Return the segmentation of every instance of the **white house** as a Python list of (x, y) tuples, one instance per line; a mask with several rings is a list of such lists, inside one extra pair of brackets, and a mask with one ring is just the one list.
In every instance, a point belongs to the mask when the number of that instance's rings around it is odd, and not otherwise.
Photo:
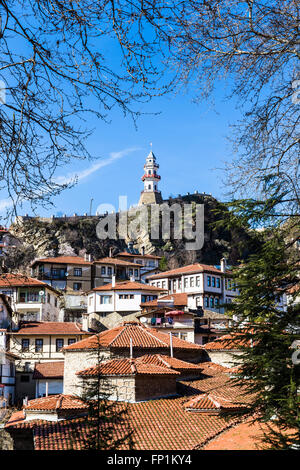
[(123, 320), (135, 319), (137, 314), (141, 312), (141, 303), (157, 299), (159, 295), (164, 293), (164, 289), (134, 281), (116, 282), (114, 276), (112, 282), (113, 283), (94, 288), (88, 295), (88, 304), (87, 311), (89, 316), (90, 326), (98, 322), (107, 328), (111, 328)]
[(221, 259), (221, 269), (208, 265), (198, 263), (167, 271), (148, 277), (149, 284), (158, 288), (167, 289), (169, 294), (184, 293), (188, 294), (188, 304), (189, 308), (194, 309), (200, 307), (219, 312), (224, 312), (220, 304), (230, 303), (238, 294), (238, 290), (233, 281), (231, 273), (226, 268), (225, 259)]
[(18, 356), (7, 350), (7, 335), (5, 329), (0, 329), (0, 408), (7, 407), (15, 402), (15, 360), (18, 359)]
[(59, 300), (60, 294), (55, 289), (43, 282), (27, 276), (23, 274), (17, 274), (7, 273), (0, 276), (0, 293), (4, 294), (10, 298), (10, 304), (13, 311), (13, 319), (16, 324), (19, 320), (28, 321), (53, 321), (58, 320), (59, 314)]
[(137, 264), (126, 260), (115, 258), (110, 257), (106, 257), (93, 261), (93, 287), (98, 287), (111, 282), (113, 275), (117, 280), (122, 281), (129, 280), (132, 276), (136, 280), (140, 280), (140, 266)]

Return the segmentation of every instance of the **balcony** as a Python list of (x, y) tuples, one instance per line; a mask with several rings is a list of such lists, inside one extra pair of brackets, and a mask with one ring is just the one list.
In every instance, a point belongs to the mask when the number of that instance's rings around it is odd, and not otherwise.
[(162, 179), (161, 178), (159, 175), (155, 174), (144, 174), (141, 178), (142, 182), (143, 181), (148, 178), (154, 178), (158, 180)]
[(147, 320), (146, 324), (152, 327), (157, 328), (185, 328), (189, 329), (194, 328), (193, 321), (180, 321), (180, 319), (174, 319), (170, 317), (164, 317), (160, 318), (147, 318)]

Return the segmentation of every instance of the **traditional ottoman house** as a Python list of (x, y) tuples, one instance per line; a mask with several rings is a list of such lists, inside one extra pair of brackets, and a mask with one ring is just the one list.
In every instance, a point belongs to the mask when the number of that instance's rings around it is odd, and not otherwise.
[(57, 321), (59, 317), (59, 313), (60, 309), (59, 305), (60, 293), (50, 286), (43, 282), (27, 276), (23, 274), (17, 274), (8, 273), (0, 275), (0, 292), (10, 298), (10, 305), (13, 312), (13, 321), (16, 325), (20, 320), (27, 321)]
[(150, 285), (163, 288), (168, 290), (168, 294), (187, 294), (188, 298), (187, 304), (189, 308), (194, 309), (201, 307), (204, 309), (209, 309), (221, 313), (225, 312), (221, 304), (231, 303), (238, 294), (238, 290), (232, 280), (232, 273), (227, 269), (224, 257), (221, 261), (221, 265), (220, 269), (214, 266), (197, 263), (167, 271), (149, 277), (148, 280)]
[(79, 378), (75, 373), (90, 367), (94, 367), (97, 362), (97, 357), (100, 356), (102, 362), (116, 358), (123, 358), (132, 356), (134, 358), (149, 354), (161, 354), (166, 355), (189, 362), (198, 364), (203, 358), (203, 347), (180, 339), (169, 334), (163, 333), (153, 328), (148, 328), (137, 322), (124, 322), (122, 325), (85, 339), (64, 348), (65, 361), (64, 374), (64, 393), (71, 394), (78, 393)]
[(94, 288), (88, 295), (88, 308), (87, 312), (89, 316), (89, 327), (95, 329), (113, 328), (122, 321), (135, 320), (137, 315), (141, 312), (141, 303), (157, 299), (159, 295), (164, 293), (163, 289), (147, 285), (139, 282), (133, 281), (115, 282), (115, 278), (113, 275), (112, 283)]
[(93, 287), (98, 287), (107, 284), (111, 283), (113, 275), (117, 281), (121, 281), (130, 280), (130, 278), (134, 278), (136, 281), (140, 281), (140, 266), (130, 261), (116, 258), (109, 257), (105, 257), (100, 259), (93, 262)]
[(34, 398), (36, 395), (36, 383), (33, 379), (33, 374), (35, 367), (35, 363), (51, 362), (64, 360), (63, 348), (91, 335), (88, 331), (84, 331), (80, 324), (75, 323), (53, 322), (26, 322), (21, 324), (18, 330), (9, 333), (9, 350), (20, 357), (16, 364), (16, 395), (17, 399), (21, 399), (25, 397)]
[(46, 396), (60, 394), (63, 392), (64, 361), (55, 361), (53, 362), (47, 362), (35, 363), (33, 375), (33, 379), (36, 383), (35, 392), (35, 398), (45, 397)]
[(135, 402), (177, 395), (177, 385), (176, 381), (179, 379), (190, 379), (201, 376), (202, 372), (201, 364), (193, 364), (165, 355), (152, 355), (151, 354), (135, 358), (113, 359), (97, 366), (92, 366), (75, 374), (81, 378), (79, 389), (83, 389), (92, 380), (100, 376), (104, 378), (103, 392), (108, 388), (112, 390), (109, 399), (118, 401)]
[(76, 256), (61, 256), (49, 258), (38, 259), (33, 262), (31, 266), (32, 272), (32, 276), (50, 285), (56, 289), (67, 291), (73, 291), (88, 292), (92, 287), (92, 262), (90, 254), (84, 257)]

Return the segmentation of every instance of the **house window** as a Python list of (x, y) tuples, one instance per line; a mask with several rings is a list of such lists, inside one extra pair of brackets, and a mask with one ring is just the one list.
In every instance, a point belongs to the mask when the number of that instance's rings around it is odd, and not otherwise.
[(50, 295), (48, 292), (47, 297), (47, 302), (50, 303)]
[(188, 278), (184, 278), (184, 287), (187, 288), (188, 286)]
[(28, 352), (29, 350), (29, 339), (22, 339), (22, 352)]
[(21, 375), (20, 380), (20, 382), (25, 383), (29, 383), (30, 379), (29, 375)]
[(110, 267), (108, 267), (107, 270), (108, 275), (112, 275), (112, 268)]
[(139, 275), (139, 273), (138, 269), (135, 269), (134, 272), (136, 277), (140, 276)]
[(43, 339), (36, 339), (35, 342), (35, 352), (42, 352), (43, 350)]
[(205, 297), (205, 307), (209, 307), (209, 298), (207, 297)]
[(81, 283), (75, 282), (77, 283), (73, 283), (73, 289), (74, 291), (78, 291), (82, 289), (82, 283)]
[(196, 286), (199, 287), (200, 287), (200, 276), (196, 276)]
[(219, 306), (219, 299), (217, 298), (215, 298), (215, 307), (218, 308)]
[(181, 333), (180, 335), (180, 339), (185, 340), (187, 340), (187, 334), (185, 333)]
[(100, 303), (103, 304), (111, 304), (112, 302), (112, 296), (110, 295), (101, 295), (100, 298)]
[(132, 294), (130, 294), (129, 297), (130, 299), (134, 299), (134, 295)]
[(212, 280), (212, 287), (215, 287), (216, 285), (216, 279), (213, 275)]
[(64, 339), (56, 339), (56, 352), (60, 352), (63, 347), (64, 347)]
[(81, 277), (82, 275), (82, 268), (74, 268), (74, 276), (76, 276)]
[(211, 285), (211, 276), (207, 276), (207, 286), (210, 287)]
[(214, 306), (214, 299), (212, 296), (210, 299), (210, 307), (213, 308)]
[(220, 278), (216, 278), (216, 287), (219, 288), (220, 288)]
[[(181, 285), (182, 285), (181, 279), (178, 279), (178, 289), (181, 289)], [(164, 286), (163, 285), (163, 287), (164, 287)]]
[(56, 296), (54, 302), (56, 308), (57, 306), (57, 299)]
[(165, 290), (166, 286), (166, 281), (162, 281), (162, 288), (164, 288)]
[(103, 267), (101, 267), (101, 274), (104, 275), (106, 274), (106, 269), (103, 265)]
[(89, 299), (89, 306), (91, 306), (92, 305), (93, 297), (94, 296), (90, 296)]
[(194, 287), (194, 277), (191, 277), (190, 280), (190, 287)]
[(129, 275), (132, 276), (133, 274), (133, 270), (131, 267), (129, 270)]
[(76, 341), (77, 340), (73, 338), (69, 338), (68, 341), (68, 345), (74, 344)]

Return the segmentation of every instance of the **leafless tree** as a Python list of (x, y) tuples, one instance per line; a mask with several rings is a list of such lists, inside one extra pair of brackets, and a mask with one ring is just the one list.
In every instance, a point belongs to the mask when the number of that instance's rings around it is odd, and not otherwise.
[(287, 204), (289, 214), (295, 213), (299, 204), (298, 160), (299, 138), (297, 128), (299, 121), (298, 67), (299, 55), (299, 0), (192, 0), (186, 1), (164, 0), (48, 0), (0, 1), (2, 24), (0, 71), (7, 88), (7, 102), (1, 106), (1, 178), (10, 196), (16, 201), (29, 200), (34, 204), (48, 202), (66, 186), (55, 181), (55, 171), (74, 158), (83, 158), (89, 156), (83, 141), (91, 130), (81, 127), (87, 112), (92, 112), (99, 118), (106, 119), (111, 108), (118, 105), (126, 113), (137, 115), (140, 109), (133, 104), (180, 87), (184, 83), (191, 84), (197, 97), (206, 96), (216, 87), (223, 87), (226, 82), (231, 89), (231, 96), (239, 97), (244, 108), (244, 117), (238, 125), (235, 140), (239, 153), (238, 157), (228, 169), (230, 182), (235, 195), (245, 192), (265, 197), (270, 193), (281, 194), (281, 204)]

